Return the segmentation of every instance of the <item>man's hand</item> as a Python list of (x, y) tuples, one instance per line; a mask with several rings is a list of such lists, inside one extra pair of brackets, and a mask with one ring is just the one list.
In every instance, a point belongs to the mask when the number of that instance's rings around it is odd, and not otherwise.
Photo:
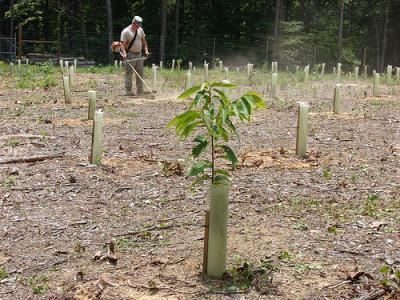
[(150, 56), (150, 53), (147, 49), (145, 52), (145, 56), (148, 57)]

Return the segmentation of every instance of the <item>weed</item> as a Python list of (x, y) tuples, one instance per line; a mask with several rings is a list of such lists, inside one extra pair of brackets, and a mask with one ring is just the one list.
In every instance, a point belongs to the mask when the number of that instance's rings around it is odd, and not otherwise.
[(278, 254), (278, 259), (279, 259), (286, 262), (291, 260), (295, 257), (292, 255), (287, 251), (281, 251), (279, 255)]
[(304, 231), (309, 230), (309, 225), (303, 222), (298, 222), (300, 223), (297, 223), (293, 225), (293, 229), (300, 230), (300, 231)]
[(116, 245), (117, 249), (122, 250), (120, 251), (127, 250), (138, 247), (138, 243), (136, 241), (129, 237), (125, 238), (121, 238), (116, 241)]
[(4, 279), (8, 277), (8, 273), (4, 267), (0, 267), (0, 280)]
[(19, 141), (15, 139), (12, 139), (8, 141), (7, 144), (13, 148), (14, 148), (20, 145), (20, 142)]
[(34, 294), (43, 294), (46, 290), (50, 289), (46, 283), (48, 280), (48, 276), (43, 274), (38, 275), (25, 278), (19, 278), (19, 281), (21, 284), (29, 286), (33, 291)]
[(246, 290), (253, 286), (262, 294), (271, 294), (274, 289), (272, 283), (273, 277), (273, 273), (276, 269), (271, 260), (269, 259), (261, 259), (258, 265), (256, 266), (250, 262), (244, 260), (239, 256), (235, 256), (236, 264), (228, 269), (229, 279), (227, 291)]
[(133, 118), (138, 117), (139, 114), (136, 112), (125, 112), (123, 115), (129, 118)]
[(335, 226), (331, 226), (328, 228), (328, 232), (334, 234), (338, 233), (337, 232), (337, 227)]
[(332, 178), (332, 175), (329, 169), (324, 169), (323, 172), (323, 177), (328, 180)]
[(9, 176), (5, 179), (3, 183), (6, 187), (10, 187), (15, 185), (16, 183), (17, 176), (11, 175)]
[(367, 199), (364, 204), (362, 212), (363, 215), (367, 215), (372, 217), (376, 217), (378, 215), (379, 207), (378, 201), (380, 198), (379, 196), (375, 194), (370, 194), (372, 195), (368, 195)]
[(351, 177), (351, 181), (354, 183), (356, 183), (359, 179), (360, 178), (356, 175), (352, 175)]
[(384, 278), (380, 280), (380, 283), (385, 286), (395, 291), (400, 292), (400, 269), (395, 269), (386, 265), (385, 265), (380, 268), (379, 272), (384, 276)]

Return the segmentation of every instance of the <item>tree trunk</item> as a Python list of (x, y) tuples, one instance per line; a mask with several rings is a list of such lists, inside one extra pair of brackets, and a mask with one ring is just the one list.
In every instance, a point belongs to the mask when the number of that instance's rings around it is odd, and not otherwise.
[(343, 24), (344, 6), (344, 0), (339, 0), (340, 2), (340, 21), (339, 25), (338, 42), (338, 51), (337, 62), (340, 63), (341, 63), (342, 57), (342, 49), (343, 31)]
[(160, 61), (165, 61), (165, 50), (166, 32), (166, 24), (167, 8), (167, 4), (166, 0), (161, 0), (161, 27), (160, 46)]
[(11, 12), (10, 21), (10, 38), (13, 38), (14, 36), (14, 12), (13, 14), (14, 10), (13, 8), (14, 2), (14, 0), (10, 0), (10, 14)]
[(176, 0), (175, 13), (175, 43), (175, 51), (174, 53), (176, 58), (178, 56), (178, 52), (179, 36), (179, 23), (180, 5), (180, 0)]
[(82, 9), (82, 0), (79, 0), (78, 3), (79, 14), (80, 22), (81, 33), (83, 38), (85, 55), (87, 58), (88, 54), (88, 43), (86, 29), (86, 24), (84, 11)]
[(278, 60), (279, 44), (279, 26), (280, 22), (281, 0), (276, 0), (275, 15), (274, 31), (273, 54), (273, 60), (276, 61)]
[(387, 42), (387, 29), (389, 21), (389, 16), (388, 18), (389, 12), (390, 0), (386, 0), (385, 3), (386, 4), (385, 11), (384, 25), (383, 34), (383, 41), (381, 55), (380, 63), (380, 67), (379, 69), (381, 73), (384, 71), (385, 62), (385, 58)]
[(376, 44), (376, 69), (379, 73), (380, 71), (380, 64), (381, 66), (380, 59), (381, 58), (380, 51), (381, 45), (380, 40), (380, 36), (378, 22), (376, 14), (374, 17), (375, 32)]
[(111, 4), (111, 0), (106, 0), (107, 19), (108, 23), (108, 41), (109, 41), (108, 45), (109, 59), (109, 63), (111, 64), (113, 60), (113, 54), (111, 49), (110, 46), (112, 44), (113, 40), (113, 36), (112, 13)]

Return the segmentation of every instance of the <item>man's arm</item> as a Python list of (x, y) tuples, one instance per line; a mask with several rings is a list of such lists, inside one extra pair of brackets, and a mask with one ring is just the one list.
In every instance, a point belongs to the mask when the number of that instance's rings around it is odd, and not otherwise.
[(144, 50), (145, 56), (149, 56), (150, 54), (149, 50), (148, 49), (147, 41), (146, 41), (145, 37), (142, 37), (142, 42)]

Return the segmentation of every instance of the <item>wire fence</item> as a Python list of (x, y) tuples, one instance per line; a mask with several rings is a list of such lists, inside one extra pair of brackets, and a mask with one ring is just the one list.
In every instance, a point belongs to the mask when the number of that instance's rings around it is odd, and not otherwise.
[(0, 37), (0, 60), (11, 61), (15, 60), (16, 54), (16, 39), (14, 38), (6, 38)]
[[(272, 60), (272, 54), (273, 39), (263, 36), (254, 36), (250, 38), (231, 39), (225, 36), (213, 36), (209, 35), (201, 36), (195, 34), (188, 36), (180, 36), (176, 45), (174, 35), (165, 36), (165, 66), (170, 66), (173, 59), (180, 59), (186, 64), (190, 61), (196, 64), (200, 64), (205, 60), (211, 63), (211, 68), (216, 60), (223, 60), (225, 65), (242, 66), (250, 62), (260, 66), (266, 63), (270, 64)], [(57, 37), (47, 38), (47, 41), (39, 42), (43, 38), (33, 32), (25, 31), (23, 35), (23, 40), (35, 40), (35, 43), (23, 43), (22, 55), (39, 54), (50, 56), (55, 60), (61, 57), (81, 57), (92, 63), (101, 64), (109, 64), (109, 39), (106, 32), (68, 32), (58, 39)], [(278, 51), (279, 57), (275, 58), (283, 68), (287, 66), (293, 68), (297, 65), (302, 66), (324, 63), (328, 66), (336, 65), (336, 46), (329, 44), (314, 43), (309, 41), (294, 43), (290, 40), (280, 39)], [(146, 37), (151, 55), (147, 62), (159, 64), (160, 54), (161, 36), (157, 35), (147, 35)], [(355, 53), (359, 60), (363, 62), (363, 49), (360, 47), (360, 53)], [(120, 60), (119, 53), (114, 53), (113, 59)], [(114, 33), (113, 40), (119, 40), (119, 33)], [(366, 61), (374, 64), (372, 54)], [(344, 63), (343, 68), (352, 68), (352, 65)], [(15, 58), (15, 40), (13, 38), (14, 54), (11, 58)]]

